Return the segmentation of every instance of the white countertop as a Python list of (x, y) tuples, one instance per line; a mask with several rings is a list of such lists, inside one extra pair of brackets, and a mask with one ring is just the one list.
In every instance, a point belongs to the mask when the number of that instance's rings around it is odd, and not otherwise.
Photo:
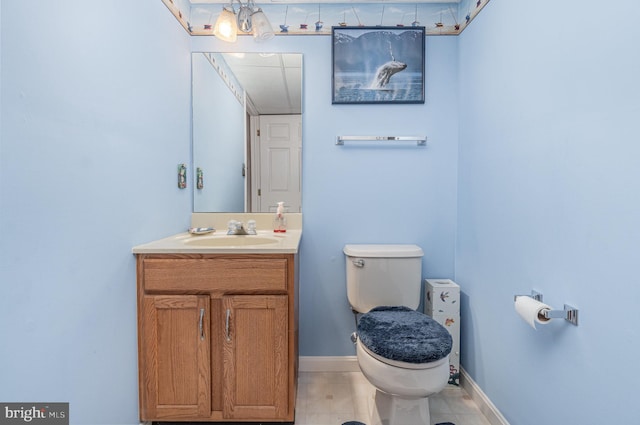
[[(132, 252), (136, 254), (151, 254), (155, 253), (168, 254), (186, 254), (190, 253), (199, 254), (234, 254), (268, 254), (297, 253), (302, 233), (302, 213), (287, 214), (288, 227), (286, 233), (277, 233), (267, 229), (271, 229), (273, 214), (259, 213), (193, 213), (192, 218), (192, 227), (215, 227), (215, 232), (202, 235), (195, 235), (185, 232), (133, 247)], [(246, 223), (249, 219), (257, 221), (258, 235), (227, 235), (227, 228), (226, 223), (232, 219)]]
[(241, 220), (246, 223), (249, 219), (257, 220), (258, 229), (269, 229), (272, 219), (272, 214), (240, 214), (208, 213), (206, 214), (193, 214), (192, 221), (192, 227), (214, 227), (217, 231), (201, 235), (196, 235), (186, 232), (140, 245), (134, 246), (132, 250), (134, 254), (297, 254), (302, 234), (302, 214), (290, 214), (288, 222), (291, 226), (283, 233), (277, 233), (272, 230), (258, 230), (258, 235), (247, 235), (243, 236), (227, 235), (226, 221), (231, 218)]
[[(193, 235), (187, 232), (182, 233), (148, 243), (135, 246), (132, 250), (134, 254), (141, 254), (158, 253), (169, 254), (173, 253), (180, 254), (191, 253), (214, 254), (222, 253), (263, 254), (297, 253), (301, 236), (301, 230), (288, 230), (284, 233), (275, 233), (271, 231), (258, 231), (258, 235), (236, 236), (227, 236), (225, 231), (202, 235)], [(220, 239), (224, 239), (224, 245), (216, 245)], [(269, 243), (259, 243), (253, 244), (252, 241), (261, 242), (265, 241)], [(211, 246), (208, 245), (211, 240)]]

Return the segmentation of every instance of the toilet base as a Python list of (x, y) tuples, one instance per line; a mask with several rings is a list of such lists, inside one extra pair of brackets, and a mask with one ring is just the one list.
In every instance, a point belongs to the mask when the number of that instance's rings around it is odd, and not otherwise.
[(429, 400), (427, 397), (421, 398), (404, 398), (386, 393), (376, 389), (375, 400), (371, 415), (371, 425), (430, 425)]

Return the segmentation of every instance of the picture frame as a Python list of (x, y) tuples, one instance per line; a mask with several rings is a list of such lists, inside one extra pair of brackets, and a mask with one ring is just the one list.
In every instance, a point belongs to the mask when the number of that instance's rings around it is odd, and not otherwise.
[(332, 104), (425, 104), (425, 27), (388, 27), (334, 26), (332, 30)]

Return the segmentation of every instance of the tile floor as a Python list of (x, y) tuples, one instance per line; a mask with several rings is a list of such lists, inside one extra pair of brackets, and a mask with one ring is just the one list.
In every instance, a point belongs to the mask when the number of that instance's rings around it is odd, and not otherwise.
[[(298, 386), (298, 395), (295, 425), (340, 425), (348, 421), (359, 421), (367, 424), (369, 412), (375, 392), (374, 388), (360, 372), (300, 372)], [(431, 425), (443, 422), (451, 422), (457, 425), (491, 425), (474, 402), (461, 387), (448, 385), (442, 392), (430, 398)]]

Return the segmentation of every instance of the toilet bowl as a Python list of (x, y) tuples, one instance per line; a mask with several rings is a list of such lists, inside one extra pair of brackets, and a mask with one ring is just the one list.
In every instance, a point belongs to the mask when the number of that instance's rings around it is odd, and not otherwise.
[(405, 307), (378, 307), (362, 316), (358, 325), (358, 338), (356, 342), (357, 357), (362, 373), (376, 389), (375, 403), (371, 415), (371, 425), (430, 425), (428, 397), (440, 391), (446, 386), (449, 376), (449, 355), (452, 345), (452, 339), (447, 330), (430, 317)]
[(410, 399), (415, 398), (425, 398), (439, 392), (446, 386), (449, 376), (449, 356), (436, 361), (424, 364), (414, 364), (403, 362), (390, 361), (374, 354), (358, 341), (357, 346), (357, 358), (363, 375), (378, 389), (386, 393)]
[(369, 425), (430, 425), (428, 397), (440, 391), (446, 386), (449, 376), (449, 356), (452, 346), (452, 338), (445, 328), (430, 317), (415, 311), (419, 305), (422, 249), (414, 245), (347, 245), (344, 249), (347, 259), (347, 289), (349, 301), (354, 312), (362, 313), (357, 326), (356, 350), (358, 362), (362, 373), (376, 389), (375, 402), (372, 409)]
[[(368, 350), (362, 344), (357, 343), (357, 357), (361, 371), (370, 383), (376, 387), (375, 397), (370, 416), (370, 425), (430, 425), (429, 397), (441, 391), (447, 385), (449, 373), (449, 356), (428, 364), (426, 368), (418, 368), (412, 365), (408, 368), (387, 364)], [(426, 365), (417, 365), (421, 367)]]

